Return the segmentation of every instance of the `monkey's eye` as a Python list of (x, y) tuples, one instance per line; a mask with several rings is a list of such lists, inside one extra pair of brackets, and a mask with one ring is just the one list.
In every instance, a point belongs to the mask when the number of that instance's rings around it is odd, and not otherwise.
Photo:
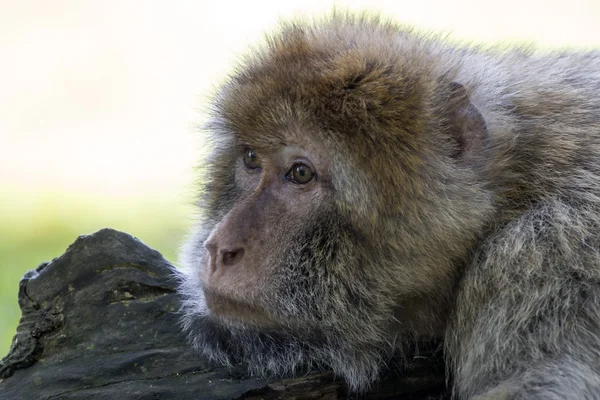
[(258, 157), (255, 152), (251, 149), (247, 149), (244, 154), (243, 159), (244, 165), (249, 169), (256, 169), (260, 167), (260, 163)]
[(291, 182), (297, 184), (306, 184), (310, 182), (314, 177), (314, 173), (310, 167), (305, 164), (301, 163), (294, 164), (286, 175), (286, 178)]

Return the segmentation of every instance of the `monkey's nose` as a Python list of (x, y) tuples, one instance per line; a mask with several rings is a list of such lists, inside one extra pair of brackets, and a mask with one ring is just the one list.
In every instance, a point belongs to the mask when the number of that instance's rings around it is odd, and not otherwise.
[(210, 257), (209, 262), (210, 273), (212, 274), (221, 269), (233, 266), (241, 260), (245, 252), (244, 248), (240, 247), (220, 245), (214, 238), (211, 238), (203, 244), (208, 251)]
[(232, 266), (238, 263), (242, 258), (244, 254), (244, 248), (238, 248), (233, 250), (220, 250), (220, 263), (224, 266)]
[(213, 259), (215, 259), (218, 251), (218, 246), (213, 242), (209, 240), (208, 240), (204, 242), (204, 247), (208, 250), (210, 258)]

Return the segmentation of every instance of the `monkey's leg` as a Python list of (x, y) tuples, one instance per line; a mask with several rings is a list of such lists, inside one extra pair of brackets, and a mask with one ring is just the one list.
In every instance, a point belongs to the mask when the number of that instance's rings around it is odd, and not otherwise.
[(447, 333), (446, 342), (455, 393), (461, 398), (498, 399), (600, 399), (600, 252), (599, 206), (595, 204), (575, 206), (554, 200), (529, 211), (518, 220), (510, 223), (488, 238), (478, 251), (460, 284), (455, 311)]

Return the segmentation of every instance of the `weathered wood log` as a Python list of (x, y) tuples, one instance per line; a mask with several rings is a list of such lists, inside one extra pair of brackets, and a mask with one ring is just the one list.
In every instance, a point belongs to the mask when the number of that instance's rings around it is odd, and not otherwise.
[(178, 299), (172, 266), (156, 251), (126, 233), (105, 229), (94, 234), (79, 237), (63, 255), (25, 274), (20, 283), (18, 300), (22, 311), (22, 317), (8, 355), (0, 363), (0, 399), (346, 399), (350, 398), (383, 399), (444, 399), (449, 397), (445, 389), (444, 365), (439, 350), (428, 356), (415, 357), (401, 371), (397, 368), (384, 372), (382, 381), (376, 384), (372, 392), (361, 395), (349, 394), (345, 385), (330, 372), (315, 372), (295, 378), (265, 380), (248, 377), (243, 366), (229, 370), (208, 361), (192, 351), (178, 328)]

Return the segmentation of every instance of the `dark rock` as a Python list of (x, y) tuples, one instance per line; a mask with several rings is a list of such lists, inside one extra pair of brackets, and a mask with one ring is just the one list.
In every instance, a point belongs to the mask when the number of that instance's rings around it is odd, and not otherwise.
[(242, 365), (230, 370), (214, 364), (192, 352), (178, 329), (178, 298), (172, 272), (173, 268), (160, 254), (129, 235), (109, 229), (104, 229), (92, 235), (82, 236), (61, 256), (25, 274), (20, 283), (18, 300), (22, 311), (22, 317), (8, 355), (0, 363), (0, 399), (342, 399), (355, 398), (378, 399), (448, 399), (444, 385), (444, 365), (438, 350), (430, 356), (415, 358), (401, 372), (387, 371), (371, 393), (359, 396), (348, 393), (342, 381), (336, 380), (331, 372), (317, 372), (296, 378), (264, 380), (248, 377)]

